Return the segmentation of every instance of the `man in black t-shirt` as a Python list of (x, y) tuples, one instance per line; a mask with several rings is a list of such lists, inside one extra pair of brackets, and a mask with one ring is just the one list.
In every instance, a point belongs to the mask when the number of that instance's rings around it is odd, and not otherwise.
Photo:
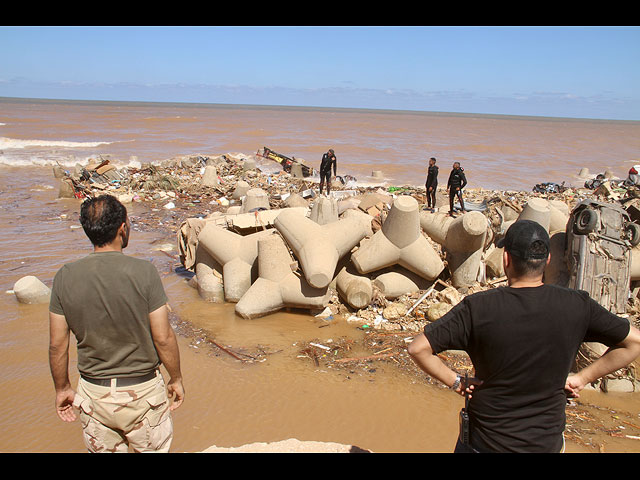
[(428, 173), (425, 185), (427, 200), (427, 206), (433, 213), (436, 203), (436, 192), (438, 184), (438, 172), (439, 168), (436, 164), (436, 159), (432, 157), (429, 161)]
[[(470, 399), (468, 407), (470, 440), (466, 443), (458, 439), (455, 452), (561, 452), (564, 447), (565, 408), (567, 397), (577, 398), (586, 385), (633, 362), (640, 354), (640, 332), (625, 319), (612, 314), (596, 302), (585, 292), (542, 283), (544, 267), (549, 263), (549, 235), (537, 222), (523, 220), (514, 223), (499, 244), (505, 248), (503, 259), (509, 285), (468, 296), (437, 321), (427, 325), (408, 347), (409, 353), (420, 368), (458, 393)], [(465, 350), (473, 363), (476, 376), (467, 381), (444, 364), (436, 354), (449, 349)], [(576, 374), (569, 375), (581, 342), (601, 342), (611, 348), (599, 359)]]

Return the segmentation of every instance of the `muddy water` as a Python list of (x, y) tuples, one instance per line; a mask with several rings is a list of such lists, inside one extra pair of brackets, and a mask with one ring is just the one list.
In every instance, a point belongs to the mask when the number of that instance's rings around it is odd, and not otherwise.
[(335, 109), (108, 102), (55, 102), (0, 99), (0, 164), (16, 165), (49, 164), (54, 160), (71, 166), (97, 154), (108, 155), (115, 163), (127, 164), (133, 157), (142, 162), (156, 162), (182, 154), (217, 154), (239, 152), (250, 156), (264, 145), (286, 155), (302, 159), (318, 169), (323, 152), (332, 147), (338, 157), (338, 175), (351, 174), (363, 182), (371, 181), (372, 170), (380, 170), (389, 184), (424, 185), (428, 157), (436, 157), (441, 168), (440, 183), (444, 184), (454, 161), (459, 161), (465, 169), (471, 187), (530, 190), (538, 182), (583, 184), (575, 177), (584, 166), (594, 175), (608, 170), (623, 179), (631, 166), (640, 162), (640, 122), (581, 120), (538, 117), (521, 117)]

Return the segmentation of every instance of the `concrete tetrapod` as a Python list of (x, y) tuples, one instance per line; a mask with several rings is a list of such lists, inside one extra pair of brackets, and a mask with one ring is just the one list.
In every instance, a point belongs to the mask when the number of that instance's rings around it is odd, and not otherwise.
[(347, 267), (344, 267), (339, 273), (336, 278), (336, 289), (341, 298), (348, 303), (351, 307), (359, 309), (364, 308), (370, 304), (373, 297), (373, 289), (371, 280), (367, 277), (358, 276), (348, 271)]
[(312, 206), (309, 218), (318, 224), (323, 225), (334, 222), (338, 220), (338, 203), (336, 199), (324, 197), (319, 197)]
[(433, 240), (442, 245), (445, 250), (451, 275), (452, 285), (457, 288), (472, 285), (478, 278), (482, 264), (482, 258), (488, 226), (486, 217), (480, 212), (472, 211), (456, 218), (440, 213), (432, 214), (425, 212), (421, 215), (421, 225), (426, 234), (430, 236)]
[(253, 279), (257, 277), (257, 264), (256, 260), (258, 251), (257, 246), (258, 240), (266, 235), (272, 235), (274, 230), (263, 230), (246, 236), (242, 236), (219, 226), (209, 223), (200, 231), (198, 238), (199, 246), (201, 246), (222, 266), (222, 270), (225, 299), (229, 302), (238, 302), (251, 285)]
[(194, 271), (196, 276), (198, 292), (201, 298), (208, 302), (217, 303), (223, 303), (225, 299), (222, 276), (222, 268), (216, 260), (206, 251), (202, 245), (198, 244), (196, 251), (196, 255)]
[(242, 204), (241, 212), (244, 213), (255, 211), (261, 209), (270, 210), (269, 198), (267, 193), (263, 190), (259, 188), (252, 188), (246, 191)]
[(379, 289), (386, 299), (394, 299), (406, 294), (416, 293), (429, 287), (429, 282), (421, 277), (399, 266), (396, 270), (387, 272), (377, 276), (372, 283), (375, 287)]
[(280, 232), (299, 261), (303, 272), (309, 284), (316, 288), (326, 288), (333, 279), (338, 262), (346, 254), (364, 238), (369, 230), (360, 216), (350, 216), (324, 225), (320, 225), (308, 218), (301, 216), (295, 212), (285, 209), (279, 214), (274, 223), (276, 229)]
[(302, 276), (296, 274), (291, 268), (295, 263), (286, 245), (280, 235), (273, 234), (258, 239), (258, 261), (259, 277), (251, 286), (236, 305), (235, 310), (237, 314), (246, 319), (252, 319), (267, 315), (283, 308), (303, 308), (316, 309), (325, 307), (331, 298), (328, 288), (315, 288), (310, 286)]
[(420, 228), (420, 219), (417, 201), (412, 197), (403, 194), (395, 200), (381, 228), (368, 241), (363, 243), (358, 250), (353, 253), (351, 259), (359, 273), (368, 273), (397, 264), (429, 280), (437, 278), (444, 268), (444, 264), (437, 253), (422, 234)]

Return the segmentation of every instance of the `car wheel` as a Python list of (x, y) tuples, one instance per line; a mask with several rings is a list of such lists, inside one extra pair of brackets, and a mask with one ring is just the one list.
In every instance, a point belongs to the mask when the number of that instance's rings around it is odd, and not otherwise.
[(640, 243), (640, 225), (634, 223), (630, 223), (625, 226), (625, 234), (626, 238), (630, 243), (633, 248)]
[(596, 211), (587, 208), (583, 210), (578, 213), (575, 219), (574, 226), (574, 233), (584, 235), (592, 232), (596, 230), (598, 219), (598, 215)]

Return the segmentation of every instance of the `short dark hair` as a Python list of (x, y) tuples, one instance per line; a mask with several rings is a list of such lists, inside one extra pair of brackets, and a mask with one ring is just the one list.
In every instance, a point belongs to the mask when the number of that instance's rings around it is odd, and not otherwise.
[(112, 242), (116, 237), (119, 228), (127, 220), (127, 211), (123, 204), (117, 199), (110, 195), (100, 195), (102, 196), (88, 198), (82, 203), (80, 213), (80, 222), (87, 236), (94, 245), (100, 247)]
[(549, 251), (547, 245), (541, 240), (534, 240), (530, 246), (528, 251), (532, 254), (537, 256), (546, 255), (545, 258), (532, 258), (524, 259), (516, 255), (511, 254), (512, 263), (514, 271), (517, 276), (535, 276), (543, 274), (546, 266)]

